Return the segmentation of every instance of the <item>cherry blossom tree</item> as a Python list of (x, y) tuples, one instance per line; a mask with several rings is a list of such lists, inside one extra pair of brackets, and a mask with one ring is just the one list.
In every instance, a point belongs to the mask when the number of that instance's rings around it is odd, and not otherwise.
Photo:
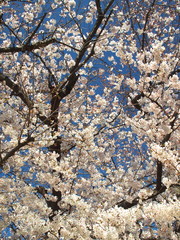
[(96, 0), (92, 1), (70, 0), (1, 0), (0, 25), (0, 147), (0, 219), (1, 239), (34, 239), (97, 240), (140, 239), (144, 240), (163, 239), (178, 239), (180, 232), (179, 220), (180, 216), (179, 203), (180, 192), (179, 175), (180, 170), (179, 159), (179, 110), (180, 90), (178, 60), (179, 56), (178, 41), (178, 17), (179, 9), (175, 0)]

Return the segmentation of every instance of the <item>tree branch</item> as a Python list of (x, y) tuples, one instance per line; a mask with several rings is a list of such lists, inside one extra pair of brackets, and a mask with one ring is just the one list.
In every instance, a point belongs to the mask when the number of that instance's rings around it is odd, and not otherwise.
[(142, 108), (138, 101), (139, 100), (143, 97), (144, 97), (144, 93), (143, 92), (137, 95), (137, 96), (132, 99), (131, 98), (131, 102), (136, 109), (142, 111)]
[(98, 15), (102, 15), (102, 11), (100, 3), (100, 0), (96, 0), (96, 2), (95, 0), (96, 4)]
[(28, 137), (30, 138), (27, 138), (24, 142), (20, 143), (9, 152), (4, 156), (6, 157), (1, 158), (0, 163), (0, 167), (4, 167), (3, 166), (9, 158), (15, 154), (18, 150), (21, 150), (19, 149), (25, 146), (29, 143), (34, 141), (34, 138), (32, 137)]
[(5, 82), (5, 83), (12, 91), (11, 95), (14, 95), (20, 97), (23, 102), (27, 105), (29, 109), (32, 109), (33, 108), (33, 104), (29, 98), (23, 90), (19, 85), (14, 83), (10, 78), (1, 73), (0, 74), (0, 81), (1, 83)]
[(142, 43), (142, 49), (144, 49), (145, 45), (145, 41), (147, 34), (146, 33), (146, 29), (148, 22), (150, 14), (154, 5), (156, 1), (157, 0), (153, 0), (153, 1), (147, 13), (145, 18), (145, 22), (143, 30)]
[(159, 191), (162, 187), (162, 163), (161, 162), (157, 160), (157, 166), (156, 181), (156, 190)]
[(49, 45), (50, 44), (54, 43), (58, 43), (68, 47), (76, 51), (79, 51), (79, 49), (74, 48), (74, 47), (62, 42), (57, 40), (58, 39), (52, 38), (51, 39), (45, 40), (40, 41), (34, 44), (28, 45), (25, 44), (25, 45), (18, 47), (14, 47), (0, 48), (0, 53), (9, 53), (24, 52), (28, 51), (30, 52), (37, 49), (43, 48)]
[(46, 12), (42, 17), (40, 21), (32, 33), (30, 37), (29, 36), (25, 44), (26, 45), (28, 46), (30, 44), (31, 40), (34, 36), (38, 30), (41, 25), (47, 14)]
[[(121, 207), (125, 209), (128, 209), (138, 204), (140, 199), (138, 196), (137, 198), (136, 198), (131, 202), (125, 201), (127, 200), (123, 200), (120, 202), (116, 204), (118, 205), (116, 206)], [(143, 202), (148, 200), (150, 199), (154, 199), (160, 194), (166, 191), (166, 187), (164, 186), (160, 186), (162, 187), (158, 190), (156, 189), (153, 194), (145, 199), (142, 199)]]
[[(8, 86), (12, 91), (11, 95), (14, 95), (19, 97), (26, 105), (29, 109), (33, 109), (33, 105), (34, 105), (32, 101), (31, 101), (27, 95), (19, 85), (15, 83), (8, 77), (1, 73), (0, 74), (0, 81), (1, 83), (5, 82), (6, 86)], [(49, 126), (51, 126), (51, 122), (50, 119), (49, 119), (45, 116), (40, 113), (37, 113), (37, 115), (41, 121), (45, 124)]]
[(111, 0), (107, 6), (104, 11), (104, 14), (106, 14), (106, 13), (110, 8), (111, 6), (114, 2), (114, 0)]

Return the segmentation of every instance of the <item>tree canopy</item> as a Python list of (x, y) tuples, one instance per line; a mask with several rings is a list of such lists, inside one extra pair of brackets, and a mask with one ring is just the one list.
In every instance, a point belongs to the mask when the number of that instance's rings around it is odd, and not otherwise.
[(180, 129), (179, 112), (180, 100), (178, 27), (179, 21), (179, 8), (176, 0), (93, 0), (1, 0), (0, 19), (0, 185), (0, 235), (2, 239), (73, 240), (151, 240), (155, 239), (178, 240), (180, 233), (180, 213), (179, 204), (180, 190), (179, 175), (180, 171), (179, 152)]

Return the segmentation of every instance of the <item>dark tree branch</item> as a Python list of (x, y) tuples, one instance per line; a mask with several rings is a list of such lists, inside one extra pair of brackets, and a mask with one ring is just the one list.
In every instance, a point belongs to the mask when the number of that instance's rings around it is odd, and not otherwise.
[(12, 91), (11, 95), (14, 95), (20, 97), (23, 102), (27, 105), (29, 109), (32, 109), (33, 108), (33, 104), (29, 98), (23, 90), (19, 85), (14, 83), (10, 78), (1, 73), (0, 74), (0, 81), (1, 83), (5, 82), (5, 83)]
[(61, 201), (62, 197), (61, 191), (56, 191), (53, 187), (52, 190), (52, 195), (57, 197), (57, 200), (55, 201), (47, 200), (46, 197), (47, 192), (48, 194), (47, 188), (46, 190), (43, 186), (40, 186), (36, 187), (36, 189), (37, 193), (41, 194), (45, 200), (47, 204), (47, 206), (51, 208), (52, 210), (52, 212), (50, 216), (49, 217), (50, 220), (52, 220), (55, 215), (55, 212), (59, 210), (60, 210), (60, 208), (58, 204)]
[(10, 157), (11, 157), (18, 151), (23, 147), (27, 145), (29, 143), (34, 141), (34, 138), (32, 137), (28, 137), (30, 138), (27, 138), (24, 142), (20, 143), (5, 155), (5, 157), (1, 158), (0, 165), (0, 167), (4, 167), (3, 166)]
[(172, 77), (174, 74), (180, 73), (180, 69), (177, 69), (173, 71), (168, 75), (168, 78)]
[[(0, 81), (1, 83), (5, 82), (6, 86), (8, 86), (12, 91), (11, 95), (14, 95), (19, 97), (29, 109), (33, 109), (33, 103), (29, 98), (27, 95), (19, 85), (15, 83), (8, 77), (1, 73), (0, 74)], [(51, 122), (49, 118), (45, 116), (40, 113), (37, 113), (38, 118), (45, 124), (49, 126), (51, 126)]]
[[(121, 208), (127, 209), (137, 205), (138, 204), (140, 199), (139, 198), (138, 196), (137, 198), (136, 198), (131, 202), (125, 201), (127, 200), (122, 200), (121, 202), (117, 203), (118, 208), (119, 207), (123, 207)], [(166, 187), (164, 186), (160, 186), (162, 187), (158, 190), (156, 189), (153, 194), (145, 199), (142, 199), (143, 202), (149, 200), (149, 199), (153, 199), (153, 200), (160, 194), (166, 191)]]
[[(70, 72), (73, 73), (77, 72), (77, 70), (83, 65), (79, 66), (79, 65), (87, 50), (94, 37), (96, 36), (97, 31), (102, 23), (102, 22), (105, 17), (106, 12), (107, 12), (114, 1), (115, 0), (111, 0), (104, 12), (103, 14), (98, 14), (96, 22), (93, 29), (92, 30), (89, 34), (82, 47), (80, 51), (78, 56), (75, 61), (75, 66), (73, 66)], [(99, 33), (98, 36), (95, 41), (97, 41), (100, 35)], [(107, 22), (107, 20), (104, 25), (104, 27), (106, 26)], [(110, 16), (111, 14), (111, 12), (109, 16), (108, 17), (108, 21)]]
[(42, 17), (40, 21), (32, 33), (30, 37), (28, 37), (27, 42), (26, 40), (25, 47), (27, 44), (27, 47), (30, 43), (32, 39), (40, 27), (45, 18), (47, 14), (46, 12)]
[(56, 85), (58, 84), (57, 80), (51, 70), (46, 64), (42, 57), (40, 55), (33, 52), (33, 53), (36, 57), (40, 59), (40, 60), (43, 64), (44, 66), (47, 70), (50, 76)]
[(102, 11), (101, 7), (100, 0), (96, 0), (96, 2), (95, 0), (96, 4), (98, 15), (102, 15)]
[(80, 69), (83, 65), (84, 67), (84, 64), (88, 62), (91, 57), (96, 53), (94, 51), (97, 41), (101, 35), (104, 29), (108, 22), (111, 15), (113, 11), (113, 9), (108, 16), (100, 32), (97, 37), (96, 41), (94, 41), (94, 43), (91, 49), (91, 52), (90, 53), (85, 59), (79, 66), (78, 69)]
[[(144, 95), (144, 93), (140, 93), (142, 94), (139, 94), (131, 100), (131, 102), (135, 108), (141, 111), (142, 111), (142, 108), (138, 101), (139, 100), (143, 97), (146, 97), (151, 101), (157, 104), (163, 112), (167, 115), (164, 109), (163, 108), (156, 100), (152, 99), (148, 96)], [(160, 192), (163, 187), (162, 182), (163, 166), (161, 162), (157, 160), (157, 164), (156, 181), (156, 190)], [(173, 131), (173, 129), (174, 125), (178, 117), (178, 113), (176, 112), (175, 111), (173, 115), (174, 119), (170, 122), (170, 125)], [(161, 146), (165, 146), (163, 145), (170, 139), (171, 133), (167, 133), (169, 134), (166, 134), (161, 142)], [(136, 205), (137, 201), (138, 200), (135, 200), (131, 203), (127, 203), (125, 200), (125, 207), (127, 204), (127, 207)], [(124, 202), (123, 203), (124, 205)], [(128, 205), (129, 204), (131, 205)]]
[[(159, 191), (162, 187), (162, 176), (163, 166), (161, 162), (157, 160), (157, 175), (156, 180), (157, 178), (156, 183), (156, 190), (158, 190)], [(166, 134), (163, 139), (161, 143), (161, 146), (164, 146), (165, 143), (170, 140), (171, 134), (173, 132)], [(174, 118), (170, 123), (172, 129), (173, 129), (175, 122), (176, 121), (178, 117), (178, 113), (176, 112), (174, 112), (173, 116)]]
[(159, 191), (162, 187), (162, 163), (161, 162), (157, 160), (157, 166), (156, 181), (156, 190)]
[(66, 82), (60, 87), (59, 95), (60, 97), (60, 101), (69, 94), (70, 94), (70, 93), (74, 87), (79, 77), (79, 75), (74, 74), (76, 73), (71, 73), (69, 77), (68, 77)]
[(148, 23), (150, 14), (154, 5), (156, 1), (157, 0), (153, 0), (153, 1), (147, 13), (145, 18), (145, 22), (143, 30), (142, 43), (142, 49), (144, 49), (145, 45), (146, 36), (147, 36), (146, 32), (146, 28)]
[(142, 108), (138, 101), (139, 100), (143, 97), (145, 96), (143, 92), (137, 95), (137, 96), (132, 99), (131, 98), (131, 102), (136, 109), (142, 111)]
[(110, 8), (114, 2), (114, 0), (111, 0), (105, 9), (103, 14), (106, 14), (107, 12)]
[(68, 47), (69, 48), (70, 48), (78, 52), (79, 52), (79, 49), (74, 48), (74, 47), (62, 42), (57, 40), (58, 39), (52, 38), (51, 39), (45, 40), (40, 41), (34, 44), (28, 45), (25, 44), (25, 45), (18, 47), (14, 47), (0, 48), (0, 53), (11, 53), (22, 52), (26, 52), (26, 51), (30, 52), (34, 50), (43, 48), (49, 45), (49, 44), (58, 43)]
[(178, 114), (179, 116), (178, 112), (175, 111), (173, 115), (173, 119), (174, 118), (170, 123), (171, 127), (172, 130), (173, 128), (175, 123), (178, 118)]
[(11, 29), (3, 20), (3, 25), (11, 32), (20, 43), (22, 43), (22, 42), (16, 33), (15, 33), (13, 29)]
[(96, 43), (107, 23), (112, 13), (112, 11), (111, 11), (104, 24), (102, 29), (96, 38), (95, 42), (92, 48), (90, 53), (86, 58), (80, 65), (80, 63), (84, 56), (89, 46), (93, 39), (96, 35), (96, 33), (99, 28), (101, 24), (103, 19), (105, 18), (105, 14), (109, 8), (112, 5), (108, 5), (110, 6), (108, 7), (103, 15), (98, 15), (94, 28), (85, 41), (75, 61), (75, 65), (71, 68), (70, 72), (70, 76), (67, 79), (60, 87), (55, 88), (49, 85), (52, 97), (51, 100), (51, 118), (53, 127), (56, 132), (58, 129), (58, 112), (60, 101), (68, 95), (69, 95), (72, 90), (74, 87), (78, 79), (79, 75), (75, 74), (94, 54), (94, 48)]
[[(137, 37), (138, 40), (141, 44), (141, 41), (139, 35), (135, 29), (136, 29), (135, 25), (136, 25), (134, 22), (132, 16), (130, 19), (132, 29), (134, 33)], [(130, 5), (129, 0), (126, 0), (128, 10), (130, 17), (132, 14)]]

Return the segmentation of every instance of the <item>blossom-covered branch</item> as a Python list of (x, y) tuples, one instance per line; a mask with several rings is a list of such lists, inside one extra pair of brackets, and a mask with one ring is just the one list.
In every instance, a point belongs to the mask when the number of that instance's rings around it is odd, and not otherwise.
[(179, 138), (180, 134), (179, 95), (180, 84), (179, 79), (179, 59), (178, 36), (179, 25), (177, 13), (179, 9), (175, 1), (161, 0), (146, 1), (112, 0), (83, 0), (35, 0), (33, 1), (1, 1), (0, 22), (0, 113), (0, 239), (48, 239), (121, 240), (179, 239), (179, 220), (180, 216), (179, 205)]

